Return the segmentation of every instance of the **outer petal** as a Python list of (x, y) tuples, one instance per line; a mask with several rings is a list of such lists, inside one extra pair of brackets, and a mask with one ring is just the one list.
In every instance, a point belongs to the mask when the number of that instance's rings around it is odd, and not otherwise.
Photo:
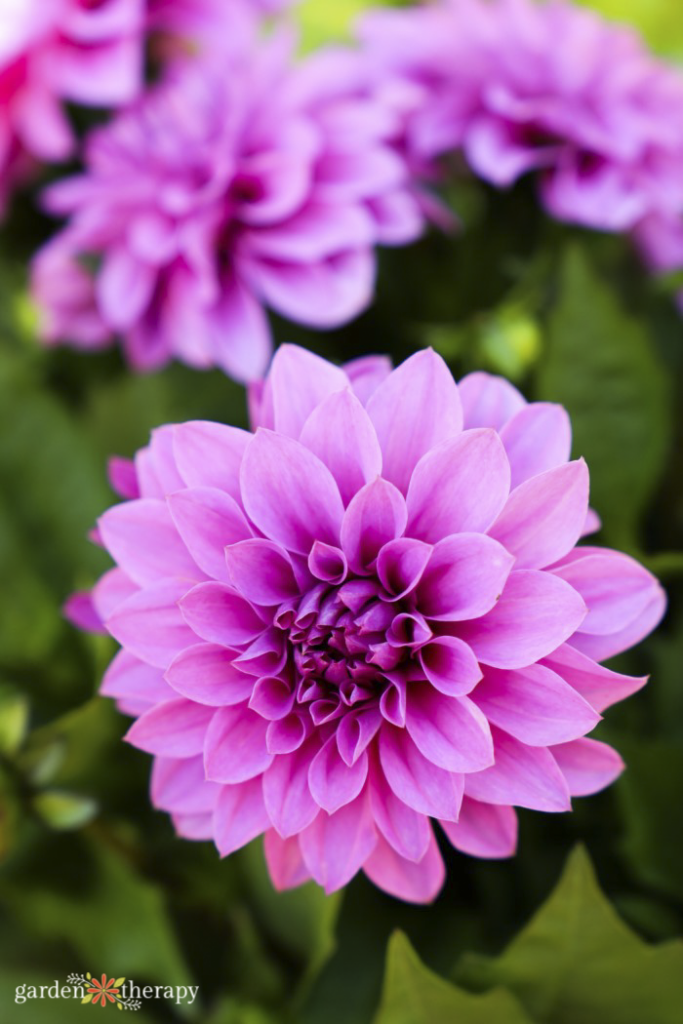
[(304, 862), (297, 837), (282, 839), (275, 829), (270, 829), (265, 833), (264, 842), (264, 852), (271, 879), (276, 890), (283, 891), (301, 885), (312, 877)]
[(385, 723), (380, 733), (379, 742), (379, 756), (382, 769), (389, 785), (398, 798), (414, 810), (428, 816), (454, 821), (458, 819), (463, 796), (464, 784), (462, 775), (439, 768), (422, 754), (404, 729), (397, 729)]
[(120, 650), (116, 655), (105, 672), (99, 693), (103, 696), (116, 698), (118, 709), (125, 713), (136, 717), (151, 707), (174, 697), (175, 693), (165, 681), (161, 670), (144, 663), (125, 650)]
[(493, 734), (495, 745), (495, 764), (483, 771), (465, 777), (465, 791), (466, 795), (482, 802), (500, 805), (515, 805), (550, 812), (566, 811), (570, 809), (570, 795), (564, 778), (551, 754), (544, 748), (526, 746), (494, 727)]
[(415, 863), (399, 856), (383, 837), (379, 837), (374, 850), (364, 863), (363, 869), (370, 880), (380, 888), (398, 898), (409, 902), (422, 904), (431, 902), (435, 899), (442, 887), (445, 879), (445, 868), (436, 841), (432, 835), (431, 841), (426, 853), (420, 862)]
[(502, 510), (509, 493), (510, 471), (504, 448), (497, 434), (492, 430), (469, 430), (427, 452), (416, 466), (411, 479), (407, 497), (409, 535), (433, 543), (458, 532), (486, 532)]
[(613, 704), (630, 696), (639, 690), (646, 684), (648, 677), (630, 677), (614, 672), (599, 665), (569, 644), (565, 644), (543, 660), (543, 664), (552, 669), (576, 690), (596, 711), (601, 712)]
[(154, 807), (170, 812), (185, 814), (203, 814), (212, 812), (217, 798), (219, 787), (215, 784), (205, 780), (202, 756), (178, 759), (158, 756), (154, 758), (151, 779), (151, 800)]
[(533, 477), (520, 485), (512, 492), (502, 512), (490, 530), (490, 535), (498, 540), (516, 559), (516, 569), (536, 569), (543, 568), (557, 561), (572, 550), (582, 534), (588, 509), (589, 480), (587, 466), (583, 460), (567, 463)]
[(458, 386), (464, 415), (464, 425), (467, 430), (482, 427), (488, 427), (500, 431), (510, 419), (528, 404), (516, 388), (503, 378), (494, 376), (483, 372), (474, 372), (461, 379)]
[(491, 610), (499, 599), (515, 560), (501, 544), (487, 536), (474, 533), (461, 533), (443, 539), (436, 544), (416, 590), (417, 606), (422, 614), (430, 619), (452, 621), (478, 618)]
[(448, 820), (440, 822), (450, 841), (459, 850), (470, 855), (490, 859), (508, 858), (515, 853), (517, 845), (517, 815), (512, 807), (488, 804), (464, 797), (460, 815), (457, 823)]
[(311, 412), (303, 427), (301, 440), (330, 470), (336, 481), (345, 506), (363, 486), (376, 478), (382, 471), (382, 454), (372, 422), (353, 392), (348, 388), (331, 395)]
[(252, 537), (252, 532), (240, 507), (234, 499), (224, 491), (209, 486), (184, 490), (171, 495), (167, 500), (169, 509), (176, 528), (196, 564), (211, 578), (229, 583), (229, 575), (225, 561), (225, 546)]
[(106, 548), (123, 570), (139, 585), (144, 586), (172, 576), (184, 577), (195, 581), (202, 578), (202, 574), (184, 545), (174, 525), (166, 505), (161, 501), (150, 499), (137, 499), (112, 507), (99, 518), (98, 527)]
[(173, 440), (175, 457), (179, 472), (188, 487), (213, 487), (228, 493), (241, 504), (239, 476), (242, 459), (252, 435), (247, 431), (213, 422), (191, 421), (175, 427)]
[(427, 817), (411, 808), (390, 789), (380, 770), (374, 772), (370, 782), (370, 802), (374, 820), (383, 836), (401, 857), (414, 862), (421, 861), (428, 849), (432, 835), (431, 827)]
[(342, 759), (337, 747), (336, 736), (332, 735), (312, 760), (308, 775), (309, 788), (314, 799), (321, 808), (331, 814), (357, 797), (364, 786), (368, 771), (368, 757), (364, 751), (350, 766)]
[(344, 510), (337, 485), (332, 475), (324, 464), (299, 442), (259, 428), (244, 457), (241, 475), (241, 483), (244, 505), (252, 521), (271, 539), (277, 541), (290, 550), (307, 555), (316, 539), (335, 546), (339, 541), (339, 531)]
[(145, 662), (166, 669), (178, 652), (196, 643), (196, 636), (184, 621), (178, 606), (179, 599), (186, 593), (187, 581), (166, 580), (138, 592), (121, 604), (106, 623), (108, 631), (124, 647)]
[(170, 757), (185, 758), (201, 754), (207, 730), (215, 713), (213, 709), (182, 698), (177, 698), (163, 703), (145, 712), (131, 727), (124, 738), (133, 745), (149, 753)]
[(349, 381), (344, 371), (326, 360), (298, 346), (282, 345), (274, 356), (268, 376), (272, 397), (274, 420), (274, 430), (298, 440), (303, 427), (310, 414), (331, 395), (349, 387)]
[(436, 445), (461, 433), (463, 419), (458, 390), (450, 371), (441, 357), (429, 349), (417, 353), (408, 359), (380, 384), (368, 401), (368, 413), (375, 427), (383, 455), (383, 475), (405, 494), (414, 468), (422, 456)]
[(492, 611), (479, 620), (458, 624), (458, 636), (471, 646), (478, 659), (488, 665), (501, 668), (520, 668), (530, 664), (549, 654), (571, 636), (581, 623), (586, 613), (585, 604), (573, 588), (549, 573), (529, 570), (511, 572), (502, 596)]
[(512, 489), (532, 477), (562, 465), (569, 460), (571, 448), (571, 423), (566, 410), (560, 405), (542, 402), (535, 402), (519, 410), (501, 430), (501, 437), (510, 461), (512, 476), (511, 485)]
[(330, 816), (322, 810), (310, 826), (301, 833), (299, 841), (306, 866), (315, 880), (322, 886), (328, 894), (346, 885), (364, 864), (377, 844), (378, 839), (370, 811), (367, 793), (363, 794)]
[(263, 780), (264, 798), (270, 821), (280, 835), (284, 838), (297, 834), (310, 825), (319, 812), (319, 805), (314, 799), (309, 786), (309, 772), (312, 761), (319, 748), (319, 742), (316, 736), (292, 753), (278, 755), (265, 773)]
[(265, 740), (268, 723), (258, 715), (244, 706), (221, 708), (215, 711), (209, 727), (206, 731), (203, 749), (206, 779), (227, 784), (241, 783), (259, 775), (269, 767), (273, 760), (273, 755), (268, 752)]
[(183, 651), (175, 658), (167, 670), (164, 677), (173, 690), (193, 701), (213, 707), (230, 706), (241, 703), (248, 699), (253, 689), (254, 678), (234, 668), (234, 653), (224, 647), (211, 644), (198, 644)]
[(210, 643), (228, 647), (248, 643), (257, 637), (265, 629), (266, 624), (249, 602), (224, 583), (210, 582), (193, 587), (180, 601), (180, 610), (185, 621), (198, 637)]
[(571, 740), (583, 736), (594, 728), (600, 717), (582, 697), (557, 674), (539, 665), (532, 665), (516, 671), (487, 670), (483, 680), (477, 686), (472, 698), (489, 721), (522, 742), (532, 746), (546, 746)]
[(245, 845), (268, 829), (270, 823), (263, 801), (261, 778), (254, 778), (240, 784), (221, 786), (213, 816), (213, 832), (217, 848), (222, 857), (226, 856)]
[(588, 738), (582, 738), (552, 748), (551, 752), (568, 784), (570, 793), (574, 796), (588, 796), (600, 791), (612, 783), (621, 774), (625, 766), (619, 754), (608, 745)]

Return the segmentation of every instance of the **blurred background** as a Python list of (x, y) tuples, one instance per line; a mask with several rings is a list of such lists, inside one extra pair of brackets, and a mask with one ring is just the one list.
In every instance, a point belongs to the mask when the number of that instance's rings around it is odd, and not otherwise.
[[(396, 363), (425, 344), (435, 346), (458, 377), (476, 368), (504, 374), (531, 398), (564, 403), (574, 420), (574, 456), (585, 455), (591, 471), (592, 501), (604, 524), (596, 542), (630, 551), (660, 577), (671, 595), (668, 617), (654, 636), (612, 665), (622, 673), (653, 676), (647, 689), (609, 712), (594, 735), (615, 745), (629, 766), (622, 778), (604, 794), (576, 801), (571, 816), (522, 811), (519, 853), (511, 862), (479, 862), (444, 846), (449, 878), (433, 907), (410, 907), (384, 895), (359, 875), (343, 893), (328, 899), (313, 885), (278, 896), (267, 878), (260, 841), (222, 862), (211, 844), (177, 840), (167, 816), (152, 810), (148, 798), (149, 757), (120, 741), (128, 723), (96, 689), (115, 648), (112, 640), (80, 634), (62, 619), (61, 608), (70, 592), (90, 586), (109, 561), (86, 537), (97, 516), (115, 500), (105, 479), (108, 455), (133, 455), (156, 425), (197, 417), (246, 426), (245, 392), (219, 372), (198, 373), (177, 364), (147, 376), (131, 376), (117, 350), (95, 355), (40, 348), (26, 286), (28, 259), (55, 228), (36, 212), (31, 192), (16, 197), (0, 233), (0, 952), (0, 1021), (70, 1022), (90, 1010), (66, 1000), (14, 1004), (16, 985), (51, 984), (75, 972), (131, 978), (138, 984), (200, 986), (192, 1008), (148, 1000), (135, 1018), (141, 1022), (193, 1020), (214, 1024), (441, 1024), (592, 1024), (681, 1024), (683, 1016), (683, 874), (683, 324), (672, 298), (681, 280), (650, 278), (625, 241), (551, 223), (527, 183), (503, 193), (454, 174), (443, 194), (463, 223), (455, 238), (433, 232), (412, 248), (381, 253), (377, 301), (369, 313), (342, 330), (319, 336), (288, 323), (274, 322), (277, 341), (295, 341), (340, 362), (368, 352), (389, 352)], [(604, 0), (590, 5), (639, 25), (654, 47), (674, 58), (683, 55), (683, 23), (674, 0)], [(309, 0), (300, 13), (307, 47), (342, 35), (361, 2)], [(397, 928), (410, 940), (393, 939), (383, 996), (388, 942)], [(577, 842), (585, 846), (599, 881), (581, 852), (567, 862)], [(533, 931), (520, 934), (542, 903)]]

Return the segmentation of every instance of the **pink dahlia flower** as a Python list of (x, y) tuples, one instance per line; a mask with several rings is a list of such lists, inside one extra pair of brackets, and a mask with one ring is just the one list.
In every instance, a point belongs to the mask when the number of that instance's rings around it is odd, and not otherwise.
[(429, 902), (443, 885), (444, 867), (434, 831), (435, 822), (455, 847), (476, 857), (505, 858), (516, 850), (516, 806), (551, 812), (569, 811), (572, 797), (594, 793), (613, 781), (624, 767), (617, 753), (587, 736), (606, 707), (639, 689), (646, 682), (605, 669), (599, 662), (637, 643), (660, 621), (666, 600), (656, 580), (630, 557), (598, 547), (577, 547), (588, 513), (588, 473), (584, 461), (569, 461), (570, 426), (563, 408), (545, 403), (529, 404), (506, 382), (477, 372), (456, 385), (445, 363), (430, 350), (420, 351), (395, 370), (378, 358), (341, 369), (297, 347), (279, 348), (264, 388), (255, 396), (256, 434), (214, 423), (195, 422), (160, 428), (131, 464), (117, 459), (111, 477), (125, 501), (102, 515), (97, 534), (117, 564), (94, 588), (90, 611), (81, 596), (73, 610), (82, 623), (98, 618), (121, 646), (101, 689), (136, 719), (126, 739), (154, 756), (152, 799), (185, 838), (213, 839), (224, 856), (262, 834), (273, 884), (282, 890), (312, 878), (331, 893), (362, 869), (378, 886), (407, 901)]
[(93, 132), (86, 146), (86, 173), (55, 185), (45, 196), (48, 210), (72, 216), (67, 226), (39, 253), (34, 266), (34, 293), (43, 314), (43, 335), (48, 342), (65, 341), (84, 348), (102, 347), (120, 333), (130, 362), (137, 368), (155, 367), (175, 357), (197, 367), (217, 365), (240, 380), (256, 379), (265, 369), (272, 348), (265, 306), (295, 321), (318, 328), (330, 328), (353, 318), (367, 306), (373, 294), (376, 243), (402, 244), (419, 236), (424, 221), (403, 160), (392, 143), (396, 128), (394, 112), (364, 95), (365, 69), (353, 55), (322, 52), (298, 65), (290, 63), (290, 40), (282, 35), (248, 46), (230, 60), (229, 74), (211, 62), (182, 70), (107, 127)]
[(474, 172), (496, 186), (507, 187), (528, 171), (538, 172), (544, 204), (555, 217), (600, 229), (621, 230), (631, 227), (649, 212), (683, 206), (683, 176), (678, 172), (683, 151), (683, 76), (653, 58), (632, 29), (605, 22), (596, 14), (560, 0), (539, 3), (529, 0), (445, 0), (418, 10), (372, 12), (364, 18), (359, 32), (377, 67), (380, 84), (390, 75), (412, 91), (411, 145), (424, 160), (461, 149)]
[(145, 15), (144, 0), (0, 0), (0, 203), (5, 203), (9, 188), (16, 178), (22, 177), (31, 159), (41, 161), (60, 161), (70, 156), (74, 146), (74, 137), (61, 103), (65, 100), (94, 106), (115, 106), (130, 101), (140, 89), (142, 77), (142, 45)]

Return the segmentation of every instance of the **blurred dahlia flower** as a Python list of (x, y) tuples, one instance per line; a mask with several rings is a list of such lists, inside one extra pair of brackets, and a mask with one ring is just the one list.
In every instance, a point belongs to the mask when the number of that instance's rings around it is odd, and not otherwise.
[(363, 359), (342, 369), (296, 347), (279, 348), (264, 386), (251, 395), (256, 434), (206, 421), (160, 428), (133, 462), (114, 461), (112, 481), (125, 501), (101, 516), (97, 535), (117, 564), (94, 587), (90, 611), (82, 595), (71, 607), (72, 617), (93, 627), (99, 619), (121, 646), (101, 688), (135, 719), (127, 740), (153, 756), (152, 801), (170, 814), (180, 836), (213, 840), (224, 856), (264, 833), (266, 859), (276, 888), (293, 887), (312, 877), (330, 893), (362, 870), (381, 888), (408, 901), (429, 902), (440, 889), (445, 874), (431, 819), (458, 850), (483, 858), (508, 857), (516, 848), (516, 806), (551, 812), (569, 811), (571, 797), (592, 794), (615, 780), (624, 765), (606, 744), (587, 738), (605, 708), (639, 689), (646, 682), (602, 668), (599, 662), (637, 643), (659, 623), (666, 601), (657, 581), (629, 556), (592, 546), (576, 547), (588, 518), (588, 473), (584, 461), (569, 461), (570, 421), (561, 406), (527, 402), (506, 381), (476, 372), (456, 385), (445, 363), (429, 349), (414, 355), (394, 371), (383, 358)]
[(385, 88), (388, 75), (413, 94), (409, 141), (415, 155), (426, 161), (460, 149), (474, 172), (498, 187), (507, 187), (528, 171), (538, 172), (543, 201), (549, 212), (560, 219), (604, 230), (627, 230), (650, 212), (683, 208), (683, 75), (651, 57), (633, 29), (606, 22), (597, 14), (560, 0), (538, 3), (531, 0), (443, 0), (419, 9), (372, 11), (361, 20), (359, 33), (376, 68), (379, 88)]
[(47, 191), (45, 202), (51, 212), (72, 215), (68, 225), (36, 256), (32, 288), (43, 315), (43, 335), (47, 342), (65, 341), (83, 348), (102, 347), (120, 333), (130, 363), (137, 369), (155, 367), (175, 357), (197, 367), (217, 365), (239, 380), (255, 379), (263, 373), (272, 350), (265, 305), (292, 320), (318, 328), (335, 327), (361, 313), (373, 295), (376, 243), (404, 244), (421, 234), (423, 217), (404, 161), (392, 143), (400, 115), (365, 95), (366, 68), (352, 53), (322, 51), (299, 65), (291, 63), (291, 38), (283, 32), (232, 55), (228, 73), (212, 61), (180, 68), (167, 81), (109, 125), (92, 133), (86, 145), (86, 173), (58, 183)]
[(61, 161), (71, 156), (75, 140), (61, 102), (71, 101), (90, 106), (116, 106), (132, 100), (141, 88), (144, 21), (144, 0), (20, 0), (0, 0), (0, 206), (6, 202), (9, 189), (17, 179), (23, 178), (32, 161)]

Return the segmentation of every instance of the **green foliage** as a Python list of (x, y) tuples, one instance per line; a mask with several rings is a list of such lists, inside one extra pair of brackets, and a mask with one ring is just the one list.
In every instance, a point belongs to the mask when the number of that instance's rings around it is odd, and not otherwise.
[(678, 1024), (683, 1003), (683, 942), (676, 941), (653, 947), (643, 942), (620, 920), (600, 890), (590, 860), (582, 847), (572, 853), (559, 885), (536, 915), (498, 960), (469, 956), (461, 965), (457, 976), (472, 987), (484, 990), (496, 985), (504, 986), (516, 995), (534, 1020), (544, 1024), (641, 1024)]

